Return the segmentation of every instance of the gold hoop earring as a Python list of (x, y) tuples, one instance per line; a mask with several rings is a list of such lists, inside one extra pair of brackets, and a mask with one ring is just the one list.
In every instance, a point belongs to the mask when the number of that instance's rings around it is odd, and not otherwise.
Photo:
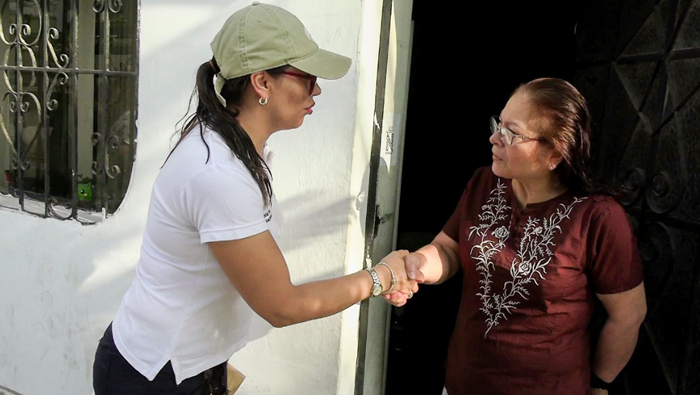
[(261, 96), (258, 101), (261, 106), (264, 106), (268, 104), (268, 98), (263, 99)]

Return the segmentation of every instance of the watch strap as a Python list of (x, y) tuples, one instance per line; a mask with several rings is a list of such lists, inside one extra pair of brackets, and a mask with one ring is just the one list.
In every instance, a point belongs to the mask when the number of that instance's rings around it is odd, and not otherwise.
[(590, 387), (593, 388), (601, 389), (605, 390), (609, 390), (611, 386), (611, 383), (608, 383), (604, 381), (600, 378), (592, 371), (591, 370), (590, 379)]
[(382, 293), (382, 285), (378, 275), (375, 270), (375, 269), (371, 267), (367, 269), (366, 269), (372, 277), (373, 285), (371, 291), (371, 295), (372, 297), (377, 296)]

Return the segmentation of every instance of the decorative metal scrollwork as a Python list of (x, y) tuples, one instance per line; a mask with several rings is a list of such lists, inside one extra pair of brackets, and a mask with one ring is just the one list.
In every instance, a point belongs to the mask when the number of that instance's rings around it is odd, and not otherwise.
[(646, 200), (649, 208), (658, 214), (671, 213), (680, 205), (687, 191), (688, 175), (686, 170), (688, 163), (684, 153), (686, 149), (685, 140), (687, 136), (682, 132), (684, 128), (678, 116), (660, 128), (656, 136), (657, 143), (654, 158), (654, 164), (646, 194)]
[(650, 209), (659, 214), (667, 213), (673, 211), (681, 201), (687, 189), (682, 181), (683, 177), (680, 173), (673, 176), (667, 171), (658, 171), (652, 178), (646, 193), (646, 200)]
[(652, 186), (651, 190), (655, 197), (665, 197), (669, 193), (670, 187), (669, 182), (669, 178), (666, 172), (660, 172), (655, 175), (652, 180)]
[[(40, 38), (40, 34), (37, 35), (33, 41), (26, 41), (25, 38), (30, 36), (32, 31), (31, 27), (27, 24), (23, 24), (18, 28), (18, 23), (13, 23), (9, 25), (8, 30), (10, 34), (15, 36), (15, 39), (11, 42), (5, 37), (4, 32), (5, 30), (1, 19), (0, 22), (0, 38), (6, 45), (10, 46), (13, 44), (20, 44), (24, 46), (32, 46), (37, 44)], [(35, 0), (25, 0), (23, 5), (27, 8), (35, 8), (37, 15), (41, 15), (38, 19), (39, 26), (37, 31), (41, 32), (43, 27), (43, 19), (40, 4)], [(2, 6), (3, 11), (8, 5), (6, 1)], [(16, 33), (21, 32), (21, 35)], [(25, 5), (29, 3), (28, 7)]]
[[(50, 40), (47, 40), (47, 47), (52, 59), (56, 65), (60, 68), (65, 68), (69, 66), (70, 57), (66, 54), (60, 54), (57, 58), (56, 52)], [(48, 31), (48, 35), (49, 39), (56, 40), (60, 37), (59, 31), (55, 28), (51, 27)]]
[[(107, 175), (111, 179), (115, 179), (121, 174), (121, 170), (120, 166), (116, 165), (109, 165), (109, 155), (107, 155), (105, 159), (105, 171)], [(115, 149), (119, 148), (122, 144), (120, 136), (116, 135), (110, 135), (107, 139), (107, 146), (111, 149)]]
[(107, 176), (111, 179), (116, 179), (121, 173), (121, 168), (117, 165), (112, 165), (110, 166), (106, 166), (105, 169)]
[[(105, 164), (99, 161), (92, 161), (92, 174), (97, 175), (102, 174), (104, 170)], [(93, 133), (91, 136), (92, 146), (101, 146), (104, 142), (104, 137), (99, 133)]]
[[(26, 39), (32, 35), (32, 27), (26, 24), (11, 23), (8, 28), (8, 33), (14, 37), (11, 41), (5, 36), (2, 18), (0, 18), (0, 40), (7, 45), (3, 59), (4, 65), (8, 67), (10, 56), (13, 52), (17, 52), (17, 66), (24, 66), (21, 53), (25, 53), (30, 57), (30, 67), (37, 67), (37, 62), (36, 57), (31, 47), (38, 44), (42, 34), (38, 34), (31, 40)], [(27, 89), (23, 84), (23, 75), (19, 72), (18, 79), (19, 86), (13, 86), (6, 71), (3, 71), (5, 82), (9, 89), (15, 92), (20, 92)], [(29, 4), (29, 8), (35, 7), (37, 15), (41, 15), (38, 19), (38, 31), (41, 32), (43, 27), (43, 20), (41, 11), (41, 7), (36, 0), (24, 2)], [(36, 77), (34, 72), (30, 72), (31, 77), (28, 86), (33, 86), (36, 82)], [(5, 3), (2, 8), (6, 7), (8, 3)]]
[(60, 72), (55, 75), (50, 84), (46, 95), (47, 99), (46, 106), (47, 111), (54, 111), (58, 108), (59, 102), (55, 99), (51, 98), (57, 86), (62, 86), (66, 85), (69, 79), (68, 75), (64, 72)]
[(92, 164), (92, 174), (97, 175), (102, 174), (103, 168), (103, 164), (98, 161), (93, 161)]
[[(29, 112), (30, 108), (30, 103), (22, 99), (24, 96), (29, 97), (34, 104), (34, 105), (38, 110), (40, 108), (39, 101), (36, 95), (32, 93), (28, 92), (22, 92), (17, 97), (17, 101), (20, 103), (18, 107), (21, 113), (25, 113)], [(28, 154), (30, 150), (38, 140), (40, 136), (40, 132), (35, 131), (33, 135), (29, 141), (26, 145), (24, 150), (21, 154), (20, 161), (22, 164), (21, 168), (24, 170), (28, 170), (30, 166), (30, 162), (25, 159)]]
[(93, 5), (93, 9), (95, 13), (99, 13), (103, 12), (107, 7), (111, 13), (118, 13), (121, 11), (123, 3), (122, 0), (94, 0)]
[(59, 202), (54, 198), (52, 197), (47, 200), (47, 208), (50, 215), (54, 218), (61, 220), (67, 220), (73, 218), (74, 215), (72, 211), (72, 206), (68, 203), (64, 205), (65, 208), (71, 211), (71, 213), (67, 215), (61, 215), (56, 211), (54, 207), (59, 206)]
[[(0, 97), (0, 142), (6, 141), (6, 161), (10, 166), (7, 185), (11, 194), (44, 203), (45, 210), (37, 211), (35, 203), (27, 210), (19, 198), (21, 210), (35, 215), (78, 220), (78, 211), (114, 210), (123, 198), (126, 184), (120, 180), (132, 170), (128, 156), (133, 156), (133, 149), (127, 151), (135, 134), (133, 118), (116, 126), (111, 120), (124, 106), (133, 107), (136, 101), (120, 95), (116, 106), (105, 100), (113, 96), (109, 81), (116, 80), (114, 91), (126, 93), (136, 81), (137, 70), (115, 70), (109, 67), (110, 62), (138, 63), (134, 45), (138, 27), (134, 22), (139, 8), (135, 3), (120, 0), (66, 1), (14, 0), (0, 0), (0, 40), (4, 46), (0, 54), (0, 83), (6, 86)], [(75, 34), (81, 11), (86, 18), (80, 18), (81, 23), (100, 24), (93, 38)], [(126, 14), (134, 18), (119, 18), (119, 37), (114, 41), (109, 19)], [(79, 182), (90, 186), (91, 195), (81, 195), (75, 184), (79, 177)], [(93, 148), (84, 143), (93, 124), (92, 137)], [(82, 66), (78, 64), (77, 48), (81, 48)], [(92, 173), (85, 167), (91, 159)], [(123, 124), (122, 133), (113, 130)], [(90, 82), (95, 83), (95, 89), (89, 88)], [(94, 104), (85, 104), (95, 97)], [(81, 178), (86, 173), (89, 180)]]
[[(15, 54), (18, 69), (13, 72), (17, 73), (11, 78), (7, 69), (3, 71), (3, 77), (7, 90), (0, 105), (0, 129), (12, 148), (12, 155), (17, 158), (16, 162), (16, 168), (26, 171), (31, 167), (30, 162), (25, 160), (27, 155), (38, 139), (40, 134), (37, 130), (31, 138), (28, 143), (24, 144), (22, 152), (18, 152), (16, 144), (11, 137), (4, 118), (3, 104), (7, 103), (9, 113), (21, 116), (29, 112), (33, 104), (39, 114), (43, 109), (36, 94), (29, 91), (31, 87), (36, 86), (37, 78), (35, 71), (23, 71), (23, 54), (28, 56), (30, 67), (37, 67), (37, 59), (32, 47), (40, 42), (44, 21), (40, 4), (35, 0), (24, 2), (25, 7), (34, 8), (37, 16), (39, 34), (32, 38), (32, 29), (30, 25), (21, 23), (21, 19), (9, 25), (7, 31), (14, 38), (10, 39), (5, 35), (2, 18), (0, 18), (0, 40), (7, 46), (3, 58), (3, 66), (9, 66), (12, 54)], [(47, 39), (48, 47), (58, 67), (66, 67), (69, 57), (62, 53), (58, 58), (51, 44)], [(52, 27), (49, 31), (49, 37), (54, 39), (58, 38), (58, 30)], [(2, 9), (6, 8), (8, 3), (4, 3)], [(28, 72), (30, 79), (24, 78)]]
[[(109, 165), (109, 155), (106, 155), (103, 163), (99, 161), (92, 161), (92, 173), (95, 175), (99, 175), (104, 172), (110, 179), (118, 178), (122, 171), (119, 165)], [(107, 147), (111, 149), (118, 149), (122, 144), (119, 136), (115, 135), (111, 135), (104, 138), (102, 134), (98, 133), (93, 133), (91, 138), (93, 146), (100, 146), (106, 143)]]
[(663, 288), (669, 274), (673, 269), (674, 264), (673, 251), (674, 249), (671, 236), (668, 229), (664, 224), (658, 223), (654, 223), (646, 226), (639, 236), (638, 244), (641, 258), (644, 262), (646, 292), (650, 301), (654, 301)]
[[(8, 110), (12, 113), (16, 114), (21, 113), (27, 113), (31, 108), (31, 102), (38, 110), (41, 106), (36, 95), (30, 92), (24, 92), (18, 93), (10, 91), (3, 96), (3, 103), (9, 98)], [(39, 137), (39, 133), (35, 133), (23, 146), (24, 148), (22, 152), (18, 152), (5, 124), (4, 118), (0, 112), (0, 128), (12, 147), (13, 155), (16, 159), (15, 163), (16, 167), (24, 171), (28, 170), (31, 166), (30, 162), (25, 160), (28, 153)], [(29, 98), (30, 101), (26, 101), (24, 97)], [(0, 105), (1, 110), (3, 105)]]
[(620, 177), (621, 181), (620, 186), (624, 194), (621, 199), (621, 203), (627, 206), (635, 204), (638, 200), (644, 187), (646, 177), (644, 170), (637, 167), (629, 168)]
[[(9, 147), (11, 147), (12, 151), (13, 158), (17, 157), (17, 151), (14, 143), (5, 124), (4, 120), (0, 112), (0, 128), (2, 131), (4, 136), (8, 142)], [(6, 92), (3, 98), (2, 103), (7, 99), (16, 96), (11, 92)], [(2, 107), (0, 104), (0, 110)]]

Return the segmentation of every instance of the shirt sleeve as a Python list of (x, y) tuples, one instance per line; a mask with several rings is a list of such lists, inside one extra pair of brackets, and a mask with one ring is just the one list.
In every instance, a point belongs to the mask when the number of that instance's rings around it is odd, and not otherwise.
[(466, 205), (468, 186), (463, 192), (455, 209), (453, 213), (443, 227), (442, 231), (453, 240), (458, 241), (459, 239), (459, 233), (460, 219), (462, 218), (463, 208)]
[(612, 294), (627, 291), (639, 285), (643, 280), (643, 267), (639, 253), (636, 238), (632, 230), (631, 224), (624, 209), (617, 203), (611, 199), (598, 202), (603, 206), (596, 217), (592, 218), (589, 236), (589, 254), (591, 258), (589, 262), (590, 276), (594, 292), (601, 294)]
[(462, 216), (463, 217), (465, 208), (468, 203), (468, 196), (473, 196), (474, 192), (474, 188), (480, 188), (485, 181), (489, 181), (485, 178), (490, 174), (490, 168), (486, 167), (479, 167), (474, 173), (472, 177), (469, 181), (463, 192), (453, 213), (444, 226), (443, 226), (442, 231), (448, 236), (454, 240), (459, 242), (459, 233)]
[(211, 165), (187, 183), (183, 197), (187, 214), (191, 222), (200, 233), (200, 243), (241, 239), (260, 233), (268, 229), (266, 218), (267, 207), (265, 207), (262, 194), (257, 184), (247, 169), (231, 166)]

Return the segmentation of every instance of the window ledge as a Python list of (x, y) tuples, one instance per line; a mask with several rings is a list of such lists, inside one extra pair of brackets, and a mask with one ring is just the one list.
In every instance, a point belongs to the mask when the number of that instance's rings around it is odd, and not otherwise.
[[(46, 218), (45, 211), (45, 203), (40, 201), (25, 197), (24, 202), (24, 208), (22, 208), (17, 197), (0, 192), (0, 208), (7, 211), (18, 212), (23, 214), (42, 217)], [(82, 224), (87, 225), (97, 223), (102, 221), (106, 218), (104, 213), (95, 212), (78, 209), (76, 221)], [(59, 205), (52, 205), (51, 207), (58, 217), (58, 219), (70, 219), (71, 210)], [(54, 216), (49, 217), (54, 219)]]

